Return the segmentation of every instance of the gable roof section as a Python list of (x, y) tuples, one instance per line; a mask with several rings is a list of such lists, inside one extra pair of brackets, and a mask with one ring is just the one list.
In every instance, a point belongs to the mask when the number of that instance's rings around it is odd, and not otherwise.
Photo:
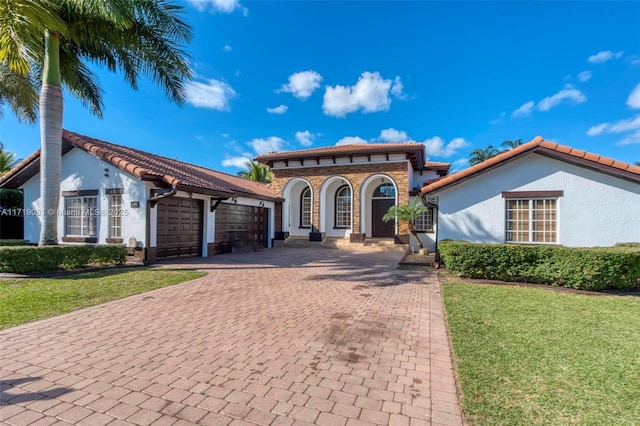
[(257, 156), (254, 160), (271, 166), (276, 161), (284, 161), (285, 163), (291, 160), (316, 160), (318, 163), (320, 158), (332, 158), (348, 156), (367, 156), (375, 154), (390, 154), (405, 153), (408, 159), (412, 162), (414, 169), (419, 170), (423, 167), (425, 158), (424, 153), (424, 145), (420, 143), (406, 142), (408, 143), (365, 143), (344, 145), (303, 150), (280, 152), (261, 155)]
[(531, 141), (461, 171), (427, 184), (420, 190), (420, 194), (426, 194), (451, 187), (482, 173), (489, 171), (532, 152), (543, 155), (580, 166), (625, 179), (640, 182), (640, 167), (635, 166), (606, 157), (576, 149), (549, 141), (544, 140), (540, 135)]
[[(213, 195), (234, 196), (248, 196), (254, 198), (279, 199), (265, 184), (252, 181), (228, 174), (161, 156), (100, 140), (65, 130), (63, 130), (63, 155), (74, 147), (82, 150), (142, 180), (154, 182), (157, 186), (166, 187), (170, 186), (182, 190)], [(39, 172), (40, 151), (38, 150), (0, 179), (0, 186), (17, 188), (29, 179)]]

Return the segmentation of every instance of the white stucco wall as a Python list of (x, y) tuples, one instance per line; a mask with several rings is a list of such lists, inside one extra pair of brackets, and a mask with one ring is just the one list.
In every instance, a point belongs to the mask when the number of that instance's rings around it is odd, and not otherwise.
[[(283, 232), (288, 232), (292, 236), (308, 236), (311, 231), (311, 227), (300, 228), (300, 217), (301, 207), (300, 202), (302, 191), (307, 188), (311, 188), (310, 184), (307, 180), (300, 178), (296, 178), (289, 181), (285, 186), (283, 192), (283, 196), (285, 200), (283, 204), (283, 209), (282, 228)], [(313, 206), (314, 200), (317, 195), (311, 189), (311, 205)], [(311, 212), (311, 224), (314, 220), (312, 207)]]
[(424, 186), (423, 183), (428, 180), (433, 179), (438, 177), (437, 172), (432, 170), (425, 170), (421, 172), (415, 171), (410, 166), (409, 170), (410, 182), (410, 186), (409, 184), (410, 189), (416, 188), (420, 188)]
[(474, 242), (505, 243), (505, 199), (501, 196), (501, 191), (526, 191), (561, 190), (565, 192), (557, 201), (558, 224), (558, 245), (578, 247), (610, 246), (620, 242), (640, 242), (640, 184), (608, 175), (533, 153), (440, 192), (431, 194), (439, 196), (438, 240), (447, 239), (466, 240)]
[[(97, 208), (101, 211), (97, 219), (98, 225), (98, 244), (104, 244), (108, 235), (109, 218), (107, 213), (109, 206), (106, 189), (115, 188), (120, 188), (124, 190), (122, 195), (123, 209), (126, 215), (122, 219), (122, 235), (123, 241), (126, 245), (130, 237), (134, 237), (138, 242), (144, 246), (145, 238), (145, 224), (147, 192), (144, 182), (89, 154), (79, 149), (74, 148), (62, 157), (61, 191), (86, 190), (99, 190)], [(38, 174), (23, 185), (24, 194), (25, 210), (28, 213), (30, 209), (39, 210), (41, 205), (40, 196), (40, 179)], [(26, 214), (25, 219), (25, 239), (35, 243), (39, 240), (41, 217), (35, 214)], [(64, 206), (64, 198), (61, 194), (59, 204), (58, 237), (60, 242), (65, 233)], [(139, 208), (132, 208), (130, 203), (135, 201), (139, 202)]]

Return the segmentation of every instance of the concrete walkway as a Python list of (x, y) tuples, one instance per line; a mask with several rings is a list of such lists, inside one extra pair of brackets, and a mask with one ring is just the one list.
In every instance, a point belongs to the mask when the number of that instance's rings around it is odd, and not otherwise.
[(83, 425), (237, 425), (248, 424), (271, 425), (313, 424), (328, 425), (393, 425), (462, 424), (439, 285), (435, 273), (396, 270), (401, 252), (277, 248), (256, 253), (249, 252), (186, 260), (164, 265), (208, 270), (207, 276), (190, 282), (44, 320), (0, 332), (0, 423), (12, 425), (78, 424)]

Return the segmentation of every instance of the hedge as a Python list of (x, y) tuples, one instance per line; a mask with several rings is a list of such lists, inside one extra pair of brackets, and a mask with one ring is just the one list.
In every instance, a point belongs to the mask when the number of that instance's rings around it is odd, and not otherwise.
[(498, 244), (480, 244), (446, 240), (439, 244), (440, 254), (448, 270), (473, 278), (542, 284), (584, 290), (597, 290), (640, 287), (640, 250), (636, 247), (584, 248), (573, 248), (554, 246), (533, 246)]
[(0, 239), (0, 246), (22, 246), (27, 245), (30, 243), (26, 240), (18, 239)]
[(124, 264), (126, 254), (124, 246), (118, 245), (76, 245), (72, 246), (46, 246), (42, 247), (26, 246), (18, 246), (0, 247), (0, 273), (34, 273), (68, 269), (75, 269), (90, 266), (98, 266)]

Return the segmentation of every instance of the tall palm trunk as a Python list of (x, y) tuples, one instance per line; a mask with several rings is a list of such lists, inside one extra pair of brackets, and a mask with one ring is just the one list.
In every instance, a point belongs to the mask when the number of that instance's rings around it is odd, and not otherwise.
[(58, 244), (57, 225), (59, 201), (60, 196), (62, 127), (63, 111), (63, 99), (62, 95), (59, 56), (59, 35), (47, 32), (45, 36), (45, 57), (43, 73), (43, 81), (40, 98), (40, 127), (41, 131), (40, 186), (42, 205), (42, 219), (39, 246)]

